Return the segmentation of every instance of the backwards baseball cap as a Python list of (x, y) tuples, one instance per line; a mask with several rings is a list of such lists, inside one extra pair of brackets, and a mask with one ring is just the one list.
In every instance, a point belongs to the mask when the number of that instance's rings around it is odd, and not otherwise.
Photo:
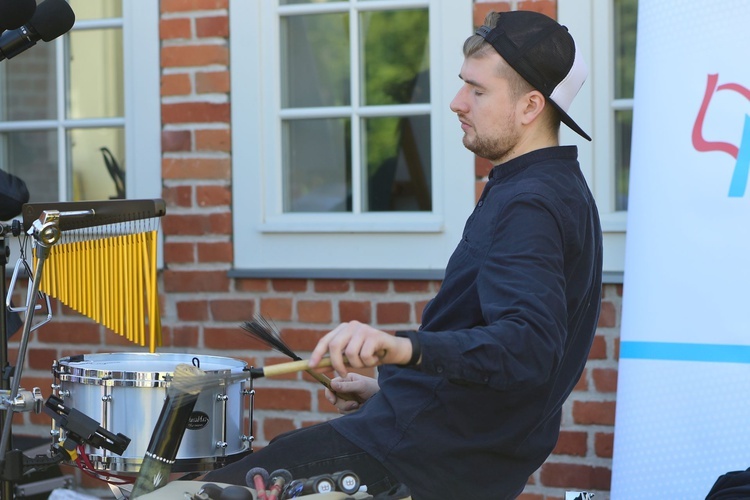
[(574, 98), (580, 89), (588, 74), (588, 69), (576, 48), (574, 40), (566, 28), (547, 16), (536, 12), (528, 11), (512, 11), (500, 13), (496, 27), (481, 26), (476, 32), (498, 52), (509, 65), (537, 90), (541, 92), (559, 113), (561, 121), (584, 138), (591, 141), (591, 137), (583, 131), (567, 113)]

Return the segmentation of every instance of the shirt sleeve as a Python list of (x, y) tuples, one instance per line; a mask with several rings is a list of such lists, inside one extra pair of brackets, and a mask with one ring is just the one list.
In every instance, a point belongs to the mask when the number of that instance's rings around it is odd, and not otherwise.
[(486, 253), (477, 257), (481, 259), (474, 286), (480, 304), (482, 324), (471, 328), (446, 332), (419, 331), (419, 339), (422, 349), (421, 371), (443, 376), (455, 382), (486, 385), (498, 390), (515, 390), (535, 387), (547, 381), (561, 358), (565, 341), (567, 320), (564, 265), (565, 246), (562, 216), (550, 200), (539, 194), (524, 194), (513, 197), (501, 210), (493, 228), (485, 228), (492, 233)]

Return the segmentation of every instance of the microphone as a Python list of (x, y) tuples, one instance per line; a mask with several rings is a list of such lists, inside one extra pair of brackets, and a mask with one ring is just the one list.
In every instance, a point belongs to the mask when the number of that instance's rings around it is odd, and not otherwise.
[(292, 480), (292, 476), (290, 472), (285, 469), (279, 469), (274, 471), (270, 475), (270, 481), (272, 485), (270, 489), (270, 493), (267, 497), (268, 500), (276, 500), (279, 498), (280, 494), (286, 483), (290, 482)]
[(36, 4), (35, 0), (0, 0), (0, 31), (19, 28), (30, 20), (34, 14), (36, 9)]
[(257, 492), (257, 496), (259, 500), (267, 500), (266, 491), (266, 484), (269, 478), (268, 472), (263, 467), (256, 467), (251, 469), (250, 469), (246, 475), (246, 484), (251, 487), (255, 488)]
[(75, 22), (75, 14), (65, 0), (44, 0), (36, 9), (30, 20), (25, 24), (16, 29), (4, 32), (0, 38), (0, 61), (11, 58), (35, 45), (39, 39), (48, 42), (60, 36), (70, 30)]

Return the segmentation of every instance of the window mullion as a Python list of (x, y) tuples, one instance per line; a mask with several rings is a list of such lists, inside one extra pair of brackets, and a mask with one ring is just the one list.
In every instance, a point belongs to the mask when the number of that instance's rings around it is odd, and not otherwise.
[(57, 79), (56, 77), (57, 101), (56, 105), (57, 121), (57, 146), (58, 168), (58, 191), (59, 199), (64, 200), (69, 200), (69, 193), (70, 175), (68, 161), (68, 151), (67, 130), (65, 123), (67, 116), (66, 110), (68, 101), (68, 84), (69, 78), (67, 66), (68, 57), (66, 53), (69, 33), (55, 40), (55, 44), (56, 57), (55, 61)]
[(361, 66), (360, 55), (361, 44), (358, 9), (352, 5), (349, 12), (350, 18), (350, 68), (352, 68), (350, 82), (350, 91), (352, 112), (350, 121), (351, 131), (351, 156), (352, 213), (359, 214), (367, 200), (363, 200), (365, 190), (362, 184), (363, 143), (361, 118), (359, 112), (361, 97), (362, 80), (364, 76), (364, 70)]

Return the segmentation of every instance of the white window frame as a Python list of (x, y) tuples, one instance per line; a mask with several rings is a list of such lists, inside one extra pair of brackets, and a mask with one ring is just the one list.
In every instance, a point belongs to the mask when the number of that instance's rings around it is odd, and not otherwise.
[(127, 198), (157, 198), (161, 196), (161, 175), (159, 33), (159, 9), (158, 2), (138, 0), (123, 0), (123, 18), (77, 21), (72, 30), (93, 29), (104, 27), (121, 27), (123, 31), (124, 97), (124, 116), (115, 118), (69, 119), (65, 117), (65, 108), (67, 55), (64, 35), (50, 42), (55, 44), (55, 63), (57, 67), (57, 118), (50, 120), (0, 123), (0, 131), (33, 130), (55, 130), (57, 135), (59, 195), (60, 200), (67, 200), (69, 178), (68, 171), (69, 155), (67, 149), (67, 132), (73, 128), (123, 127), (125, 132), (125, 157), (127, 174), (126, 191)]
[(355, 213), (281, 213), (280, 190), (281, 158), (279, 42), (279, 12), (304, 12), (310, 5), (279, 6), (277, 0), (230, 0), (232, 127), (234, 276), (365, 277), (441, 277), (448, 258), (459, 240), (464, 223), (474, 204), (474, 156), (462, 146), (460, 126), (448, 105), (460, 86), (458, 75), (463, 58), (461, 48), (466, 37), (471, 34), (472, 0), (354, 0), (314, 5), (318, 9), (354, 9), (355, 5), (376, 9), (389, 9), (404, 5), (429, 6), (431, 61), (431, 105), (433, 212)]
[(570, 114), (592, 136), (593, 142), (587, 142), (565, 127), (561, 127), (561, 139), (563, 143), (576, 144), (579, 149), (579, 161), (598, 204), (604, 236), (604, 264), (605, 280), (609, 282), (622, 282), (624, 262), (627, 212), (615, 210), (615, 134), (613, 116), (613, 107), (623, 104), (614, 101), (614, 67), (613, 44), (614, 15), (611, 0), (558, 0), (558, 21), (569, 28), (589, 67), (589, 77), (573, 103)]

